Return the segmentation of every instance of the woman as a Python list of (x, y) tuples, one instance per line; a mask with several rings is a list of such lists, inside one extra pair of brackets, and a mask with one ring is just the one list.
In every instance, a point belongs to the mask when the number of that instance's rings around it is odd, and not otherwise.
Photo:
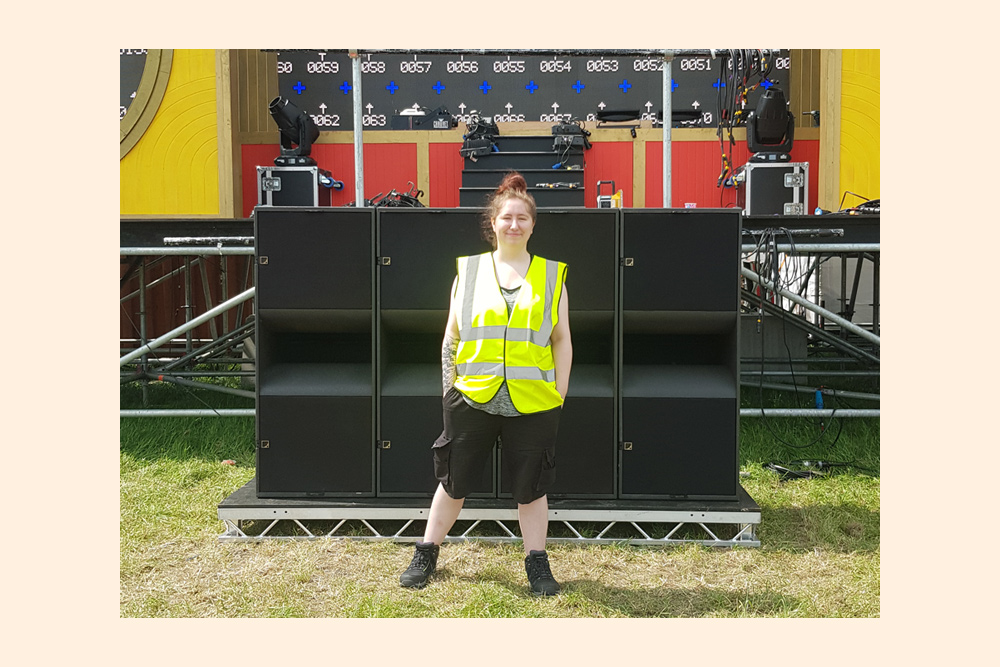
[(490, 253), (457, 259), (458, 274), (452, 288), (451, 305), (442, 349), (444, 430), (433, 446), (435, 473), (439, 483), (434, 497), (422, 542), (418, 542), (413, 560), (399, 580), (403, 587), (422, 588), (435, 570), (440, 546), (458, 516), (468, 493), (480, 479), (495, 442), (500, 437), (506, 471), (510, 474), (524, 544), (526, 572), (534, 595), (555, 595), (561, 588), (552, 575), (545, 547), (548, 518), (547, 492), (555, 476), (555, 444), (560, 413), (568, 389), (572, 356), (565, 264), (531, 255), (526, 248), (536, 223), (536, 205), (521, 174), (509, 173), (490, 199), (483, 221), (483, 235), (495, 249)]

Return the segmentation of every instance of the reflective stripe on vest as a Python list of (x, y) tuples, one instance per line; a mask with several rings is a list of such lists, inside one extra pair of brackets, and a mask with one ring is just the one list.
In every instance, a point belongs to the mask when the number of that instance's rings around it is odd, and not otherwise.
[(551, 335), (558, 318), (558, 298), (565, 278), (566, 264), (534, 256), (509, 316), (506, 303), (500, 290), (491, 253), (458, 259), (458, 284), (454, 295), (460, 338), (456, 360), (457, 372), (456, 387), (476, 402), (487, 403), (506, 379), (512, 402), (519, 412), (528, 413), (551, 409), (563, 403), (555, 387), (555, 373), (550, 344)]

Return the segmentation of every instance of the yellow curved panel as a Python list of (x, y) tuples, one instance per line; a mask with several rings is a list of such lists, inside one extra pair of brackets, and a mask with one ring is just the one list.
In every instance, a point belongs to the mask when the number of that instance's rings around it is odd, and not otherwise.
[[(880, 51), (869, 49), (844, 49), (842, 58), (840, 185), (841, 192), (849, 191), (871, 199), (880, 199)], [(844, 206), (851, 206), (860, 203), (860, 199), (848, 196)]]
[(157, 113), (139, 141), (120, 162), (120, 215), (219, 215), (218, 156), (218, 138), (216, 94), (215, 52), (211, 50), (179, 50), (174, 50), (169, 81)]

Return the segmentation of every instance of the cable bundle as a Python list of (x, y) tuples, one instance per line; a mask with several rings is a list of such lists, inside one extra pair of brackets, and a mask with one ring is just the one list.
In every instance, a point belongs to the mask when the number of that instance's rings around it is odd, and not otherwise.
[[(797, 262), (792, 263), (795, 268), (791, 271), (785, 271), (785, 259), (778, 249), (779, 240), (790, 244), (790, 254), (795, 255), (795, 245), (792, 232), (786, 228), (767, 228), (753, 235), (758, 239), (755, 249), (749, 253), (751, 267), (760, 277), (772, 284), (771, 290), (759, 284), (755, 292), (759, 299), (758, 308), (758, 331), (761, 336), (759, 399), (763, 410), (763, 386), (765, 362), (765, 347), (763, 341), (764, 315), (764, 301), (776, 302), (780, 305), (778, 290), (794, 292), (796, 284), (811, 273), (811, 269), (804, 272)], [(788, 447), (802, 449), (813, 446), (823, 438), (827, 431), (827, 426), (822, 419), (819, 423), (819, 435), (810, 442), (803, 444), (790, 443), (781, 438), (772, 428), (768, 420), (762, 417), (764, 424), (777, 440)], [(785, 323), (782, 319), (782, 336), (784, 345), (789, 357), (789, 366), (794, 394), (798, 397), (798, 382), (795, 376), (794, 366), (791, 362), (791, 352), (787, 344)], [(838, 430), (831, 447), (838, 441), (843, 427), (843, 421), (838, 419)], [(816, 391), (820, 402), (826, 390), (821, 388)], [(836, 415), (836, 407), (831, 418)]]
[[(719, 81), (717, 98), (718, 108), (718, 121), (717, 136), (719, 137), (722, 162), (720, 175), (716, 187), (731, 186), (733, 169), (732, 160), (735, 143), (733, 128), (745, 124), (746, 120), (745, 108), (748, 95), (766, 80), (773, 68), (773, 60), (769, 58), (770, 52), (765, 50), (722, 50), (722, 70)], [(728, 136), (729, 153), (726, 152), (725, 140)]]

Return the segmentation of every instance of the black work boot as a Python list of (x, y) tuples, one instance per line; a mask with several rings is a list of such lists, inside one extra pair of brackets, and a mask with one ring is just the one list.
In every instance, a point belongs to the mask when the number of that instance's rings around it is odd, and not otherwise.
[(431, 542), (417, 542), (413, 558), (409, 566), (400, 577), (400, 583), (401, 587), (422, 588), (427, 584), (428, 579), (435, 571), (440, 547)]
[(547, 552), (543, 550), (531, 550), (525, 560), (525, 569), (534, 595), (541, 596), (557, 595), (560, 591), (560, 586), (553, 576), (550, 569)]

